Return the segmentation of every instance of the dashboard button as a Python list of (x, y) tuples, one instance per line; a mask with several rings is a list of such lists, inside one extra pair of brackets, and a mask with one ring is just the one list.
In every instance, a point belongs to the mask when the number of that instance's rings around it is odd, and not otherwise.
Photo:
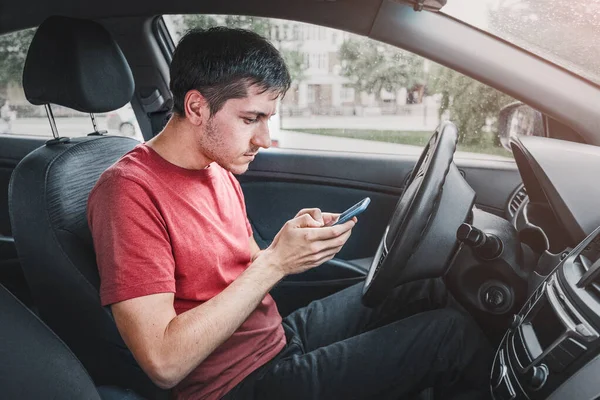
[(531, 375), (529, 383), (530, 387), (534, 390), (539, 390), (546, 382), (548, 375), (548, 369), (545, 364), (541, 364), (541, 365), (533, 367), (531, 371)]

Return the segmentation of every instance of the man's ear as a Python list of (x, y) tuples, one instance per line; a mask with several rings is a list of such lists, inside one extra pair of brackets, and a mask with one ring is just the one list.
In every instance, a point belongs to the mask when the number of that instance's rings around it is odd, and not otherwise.
[(187, 92), (184, 101), (184, 111), (185, 115), (189, 122), (197, 126), (202, 125), (205, 121), (209, 119), (210, 115), (210, 111), (208, 103), (205, 97), (197, 90), (194, 89)]

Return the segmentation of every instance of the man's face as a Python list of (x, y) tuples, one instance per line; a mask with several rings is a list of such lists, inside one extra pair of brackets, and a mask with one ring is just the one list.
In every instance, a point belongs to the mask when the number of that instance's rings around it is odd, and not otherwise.
[(248, 96), (241, 99), (231, 99), (225, 102), (222, 108), (203, 124), (203, 131), (199, 138), (199, 146), (204, 155), (224, 168), (235, 174), (240, 174), (244, 173), (260, 148), (268, 148), (271, 144), (268, 127), (268, 120), (276, 111), (277, 96), (270, 92), (260, 93), (260, 89), (252, 85), (248, 90)]

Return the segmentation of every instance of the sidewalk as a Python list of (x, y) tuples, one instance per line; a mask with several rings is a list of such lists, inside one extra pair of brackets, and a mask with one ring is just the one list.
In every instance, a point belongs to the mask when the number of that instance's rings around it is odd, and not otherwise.
[(290, 130), (299, 129), (353, 129), (386, 130), (393, 130), (428, 131), (433, 132), (439, 123), (438, 116), (436, 110), (432, 109), (426, 116), (422, 115), (400, 116), (392, 115), (370, 116), (321, 116), (299, 117), (288, 117), (286, 116), (281, 118), (282, 128)]

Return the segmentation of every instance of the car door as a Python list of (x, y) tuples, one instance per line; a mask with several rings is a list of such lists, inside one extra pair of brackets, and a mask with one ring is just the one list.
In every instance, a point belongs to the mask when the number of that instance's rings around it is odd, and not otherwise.
[[(366, 211), (358, 217), (359, 221), (347, 243), (331, 262), (302, 274), (286, 278), (274, 291), (274, 296), (279, 302), (282, 313), (308, 303), (311, 299), (329, 294), (344, 287), (360, 282), (368, 270), (377, 247), (401, 194), (409, 173), (417, 160), (416, 156), (389, 156), (307, 151), (274, 150), (260, 153), (246, 174), (239, 176), (246, 200), (248, 217), (252, 225), (257, 242), (262, 248), (267, 247), (283, 224), (302, 208), (317, 207), (326, 211), (341, 212), (366, 196), (371, 198), (371, 203)], [(514, 190), (520, 183), (520, 177), (512, 162), (502, 161), (456, 159), (457, 165), (477, 194), (476, 207), (504, 216), (506, 203)]]

